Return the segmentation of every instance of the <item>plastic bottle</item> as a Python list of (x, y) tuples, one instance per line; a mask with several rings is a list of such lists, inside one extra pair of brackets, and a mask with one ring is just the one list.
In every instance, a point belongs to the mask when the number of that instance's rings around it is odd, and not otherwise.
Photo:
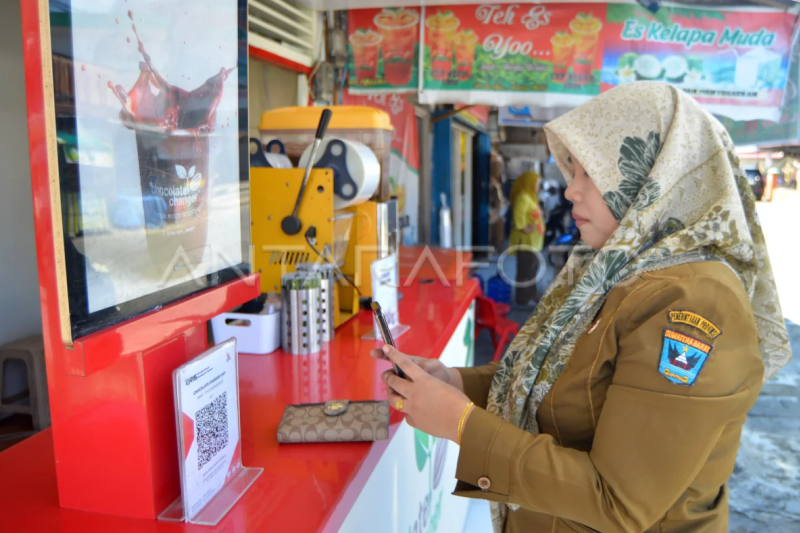
[(447, 198), (445, 193), (441, 193), (441, 205), (439, 213), (439, 239), (441, 248), (453, 248), (452, 239), (452, 224), (451, 211), (447, 204)]

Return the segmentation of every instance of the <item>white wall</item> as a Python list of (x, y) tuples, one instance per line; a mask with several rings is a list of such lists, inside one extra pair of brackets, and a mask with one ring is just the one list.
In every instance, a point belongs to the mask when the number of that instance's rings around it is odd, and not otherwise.
[(297, 74), (288, 70), (267, 63), (256, 58), (250, 57), (248, 62), (249, 104), (249, 124), (250, 136), (259, 138), (258, 127), (262, 113), (273, 109), (298, 105), (297, 100), (298, 78)]
[[(30, 174), (26, 103), (20, 9), (20, 2), (29, 0), (0, 0), (0, 72), (4, 73), (0, 81), (0, 179), (0, 345), (34, 334), (41, 333), (41, 324)], [(26, 387), (18, 367), (7, 368), (4, 377), (6, 385), (5, 395), (13, 394)]]

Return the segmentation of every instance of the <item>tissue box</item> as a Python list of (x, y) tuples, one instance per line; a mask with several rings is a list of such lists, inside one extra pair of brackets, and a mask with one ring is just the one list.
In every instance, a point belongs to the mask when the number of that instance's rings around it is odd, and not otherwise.
[(220, 343), (235, 337), (237, 341), (237, 349), (239, 353), (266, 354), (273, 352), (280, 346), (280, 312), (265, 315), (233, 312), (229, 312), (210, 319), (215, 343)]

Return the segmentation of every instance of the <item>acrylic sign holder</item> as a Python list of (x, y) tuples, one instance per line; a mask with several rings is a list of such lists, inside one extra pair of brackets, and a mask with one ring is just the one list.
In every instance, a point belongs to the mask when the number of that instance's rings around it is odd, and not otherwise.
[[(175, 414), (181, 483), (181, 494), (157, 519), (164, 521), (187, 522), (195, 524), (211, 526), (217, 525), (263, 472), (263, 468), (248, 468), (241, 465), (241, 433), (239, 411), (238, 355), (235, 339), (231, 339), (210, 349), (174, 371), (173, 378), (175, 401)], [(198, 440), (197, 421), (193, 419), (189, 425), (183, 422), (188, 419), (187, 408), (191, 412), (195, 409), (185, 400), (193, 395), (190, 389), (199, 389), (213, 384), (218, 378), (222, 386), (218, 387), (222, 392), (216, 395), (215, 400), (198, 403), (203, 406), (201, 411), (209, 410), (226, 391), (226, 387), (232, 390), (234, 399), (229, 410), (225, 405), (225, 439), (231, 434), (235, 435), (236, 443), (228, 461), (230, 465), (223, 484), (206, 503), (192, 501), (198, 492), (203, 493), (213, 489), (212, 485), (196, 487), (187, 474), (197, 463), (190, 460), (198, 458), (197, 452)], [(204, 384), (203, 379), (193, 380), (200, 373), (212, 369), (208, 374), (212, 378)], [(195, 512), (190, 511), (196, 502), (202, 506)], [(235, 424), (233, 433), (227, 426), (229, 420)], [(222, 460), (227, 459), (224, 450), (220, 450)], [(203, 465), (214, 466), (210, 460)], [(189, 454), (193, 446), (196, 454)], [(214, 374), (222, 370), (224, 375)]]

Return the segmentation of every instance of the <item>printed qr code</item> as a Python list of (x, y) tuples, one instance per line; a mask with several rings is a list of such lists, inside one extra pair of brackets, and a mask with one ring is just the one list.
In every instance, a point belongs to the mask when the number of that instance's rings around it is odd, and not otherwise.
[(227, 396), (225, 391), (223, 393), (196, 413), (195, 422), (197, 432), (198, 456), (198, 470), (211, 460), (221, 450), (228, 444)]

